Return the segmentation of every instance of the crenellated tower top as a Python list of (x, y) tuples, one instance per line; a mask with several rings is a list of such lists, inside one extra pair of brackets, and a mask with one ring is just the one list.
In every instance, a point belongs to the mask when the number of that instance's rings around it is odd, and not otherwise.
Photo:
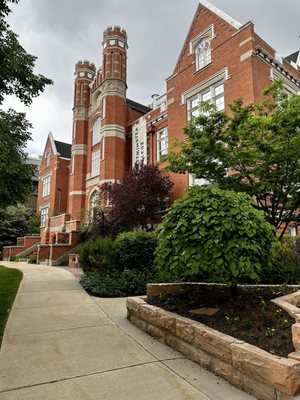
[(103, 52), (102, 75), (102, 80), (111, 79), (120, 79), (126, 83), (126, 78), (127, 50), (128, 47), (127, 42), (127, 35), (126, 31), (119, 26), (110, 27), (104, 31), (103, 36)]
[(74, 106), (88, 106), (90, 102), (90, 89), (89, 85), (90, 85), (94, 78), (96, 73), (96, 69), (95, 65), (87, 60), (82, 61), (78, 61), (75, 66), (75, 81)]

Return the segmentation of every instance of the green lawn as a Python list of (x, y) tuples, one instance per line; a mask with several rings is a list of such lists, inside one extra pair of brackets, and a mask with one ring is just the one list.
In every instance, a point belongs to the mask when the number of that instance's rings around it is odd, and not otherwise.
[(18, 289), (23, 276), (23, 273), (19, 270), (0, 266), (0, 347), (1, 345), (2, 339), (5, 327), (9, 314), (10, 310), (15, 298)]

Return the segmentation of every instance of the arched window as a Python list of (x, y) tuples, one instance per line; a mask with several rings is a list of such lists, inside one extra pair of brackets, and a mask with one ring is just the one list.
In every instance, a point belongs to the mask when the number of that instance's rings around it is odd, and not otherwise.
[(99, 205), (100, 200), (99, 198), (99, 194), (97, 190), (96, 190), (91, 194), (89, 202), (89, 210), (90, 220), (94, 220), (93, 219), (95, 215), (95, 214), (99, 208), (100, 204)]
[(200, 70), (211, 62), (211, 51), (210, 40), (208, 39), (203, 39), (197, 46), (195, 50), (196, 58), (196, 64), (197, 70)]
[(101, 124), (101, 120), (99, 116), (95, 121), (93, 125), (93, 132), (92, 141), (92, 145), (94, 145), (100, 142), (101, 134), (100, 136)]

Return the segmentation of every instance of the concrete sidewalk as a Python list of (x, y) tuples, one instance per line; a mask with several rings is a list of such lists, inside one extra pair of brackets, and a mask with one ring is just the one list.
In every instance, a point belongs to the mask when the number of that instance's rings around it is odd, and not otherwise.
[(8, 321), (0, 353), (0, 400), (59, 400), (64, 399), (77, 400), (127, 400), (249, 400), (254, 398), (236, 389), (223, 380), (214, 376), (183, 356), (145, 334), (129, 323), (126, 318), (125, 299), (102, 299), (89, 297), (79, 284), (75, 276), (66, 270), (61, 268), (15, 263), (0, 262), (1, 265), (16, 267), (23, 271), (24, 277)]

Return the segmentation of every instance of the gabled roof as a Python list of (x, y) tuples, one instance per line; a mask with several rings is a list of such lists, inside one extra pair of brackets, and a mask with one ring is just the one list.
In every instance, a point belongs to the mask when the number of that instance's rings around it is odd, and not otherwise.
[[(49, 132), (47, 142), (49, 139), (52, 149), (54, 155), (60, 154), (60, 156), (64, 158), (71, 159), (71, 144), (66, 143), (54, 140), (53, 136), (51, 132)], [(44, 151), (44, 155), (45, 157), (45, 153), (46, 147)], [(46, 146), (47, 148), (47, 143)]]
[(141, 104), (129, 99), (126, 99), (126, 104), (130, 107), (145, 114), (151, 111), (152, 111), (152, 109), (142, 104)]
[(242, 24), (219, 9), (207, 1), (205, 0), (200, 0), (199, 4), (196, 11), (191, 24), (183, 45), (182, 49), (180, 53), (174, 69), (173, 74), (176, 72), (179, 62), (184, 52), (185, 46), (196, 20), (199, 13), (202, 7), (205, 7), (217, 16), (222, 19), (233, 27), (238, 30), (242, 27)]
[(298, 60), (299, 60), (300, 63), (300, 51), (296, 51), (296, 52), (284, 58), (290, 63), (293, 62), (297, 64)]
[(71, 144), (66, 143), (54, 140), (55, 145), (56, 147), (57, 153), (59, 153), (61, 157), (69, 159), (71, 159)]

